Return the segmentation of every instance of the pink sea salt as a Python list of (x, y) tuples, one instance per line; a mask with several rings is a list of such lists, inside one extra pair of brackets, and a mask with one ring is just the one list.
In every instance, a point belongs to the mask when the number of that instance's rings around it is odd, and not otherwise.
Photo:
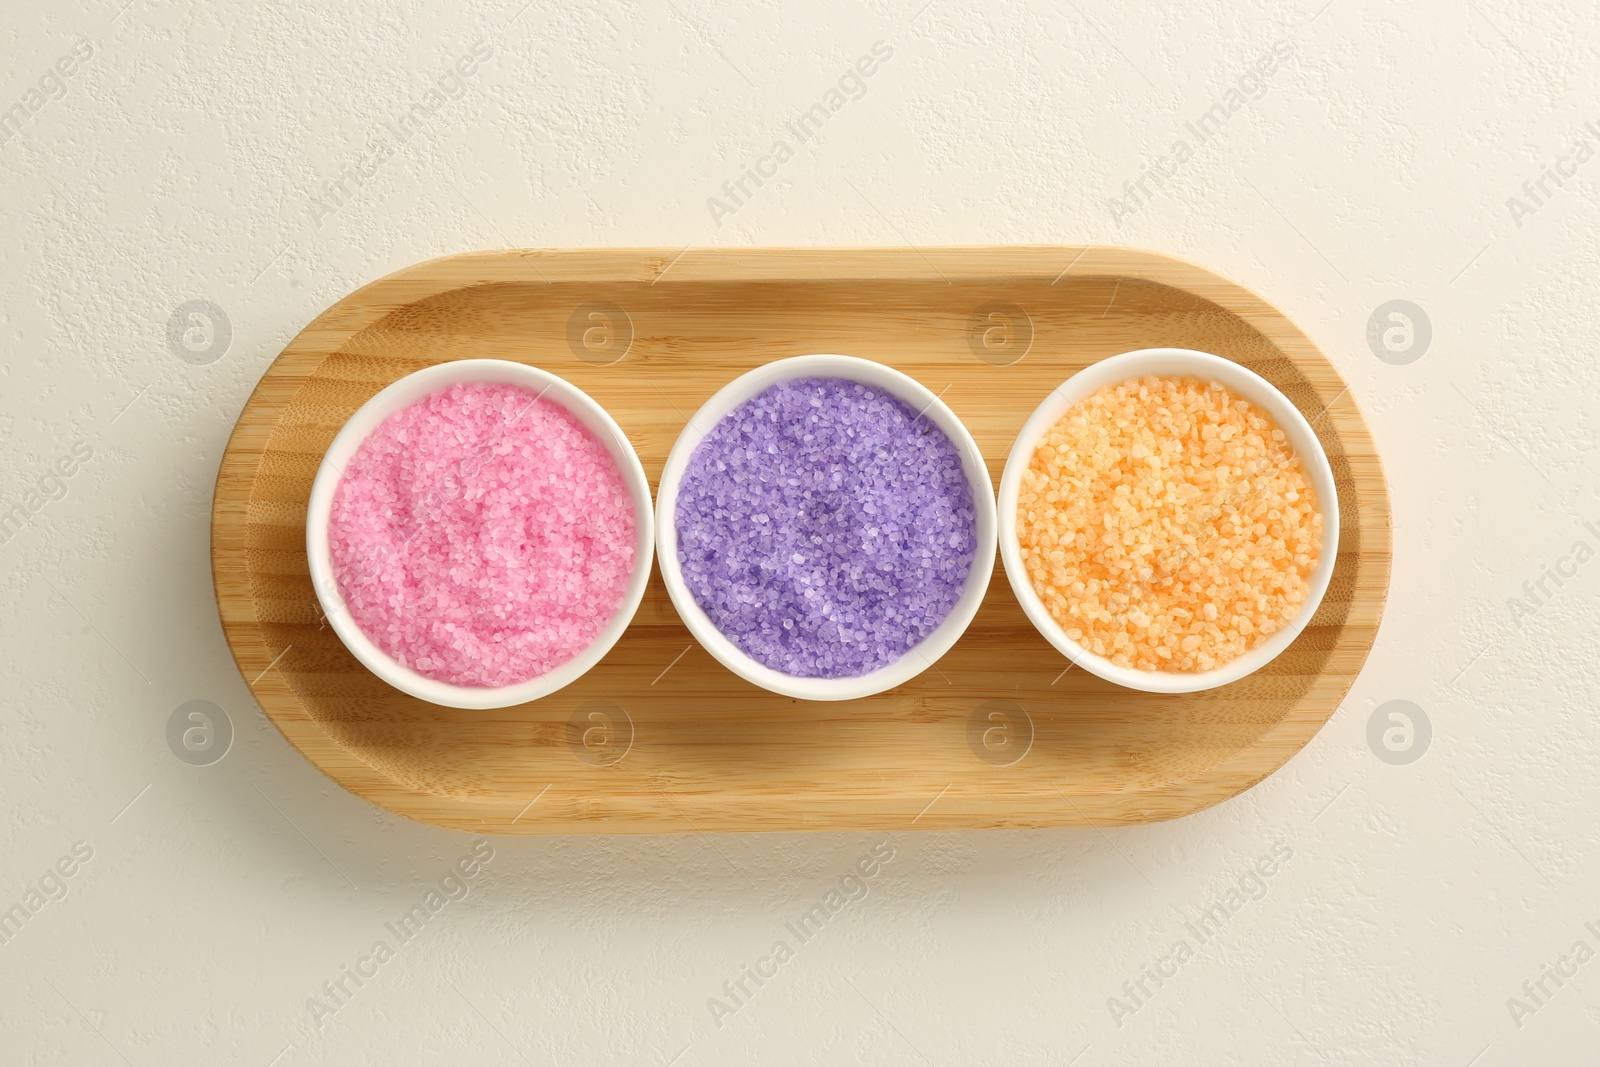
[(360, 629), (384, 652), (424, 676), (460, 686), (499, 687), (541, 676), (583, 651), (614, 616), (633, 572), (637, 518), (620, 470), (610, 451), (563, 407), (520, 386), (468, 382), (437, 392), (388, 417), (358, 448), (334, 493), (329, 533), (333, 568), (345, 606)]

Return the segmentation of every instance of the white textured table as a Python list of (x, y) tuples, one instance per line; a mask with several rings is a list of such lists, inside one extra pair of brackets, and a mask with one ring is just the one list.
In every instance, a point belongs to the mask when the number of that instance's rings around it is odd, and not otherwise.
[[(685, 2), (574, 13), (555, 3), (351, 5), (344, 11), (112, 3), (6, 11), (0, 104), (3, 372), (0, 382), (0, 799), (0, 1060), (41, 1064), (746, 1063), (1304, 1063), (1492, 1065), (1593, 1062), (1600, 1054), (1600, 905), (1596, 783), (1600, 548), (1596, 206), (1600, 16), (1589, 5), (1328, 3), (1188, 6), (832, 2), (763, 9)], [(1283, 771), (1234, 802), (1175, 823), (1119, 831), (474, 840), (404, 822), (339, 791), (290, 748), (255, 708), (224, 647), (211, 594), (206, 535), (212, 483), (227, 431), (261, 372), (293, 333), (339, 295), (390, 270), (445, 252), (504, 246), (1085, 242), (1138, 245), (1190, 258), (1248, 284), (1296, 318), (1349, 380), (1385, 455), (1395, 514), (1394, 579), (1383, 633), (1342, 711)], [(803, 940), (791, 925), (876, 847), (866, 892)]]

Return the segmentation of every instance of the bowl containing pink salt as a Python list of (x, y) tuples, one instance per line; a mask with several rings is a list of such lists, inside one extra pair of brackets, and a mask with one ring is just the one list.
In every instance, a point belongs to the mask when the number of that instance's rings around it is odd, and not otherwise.
[(1103, 360), (1074, 375), (1042, 402), (1017, 437), (999, 485), (999, 550), (1009, 580), (1031, 622), (1074, 664), (1121, 686), (1156, 693), (1195, 692), (1231, 683), (1265, 666), (1288, 647), (1311, 620), (1332, 576), (1339, 538), (1338, 507), (1332, 468), (1310, 424), (1289, 399), (1259, 375), (1230, 360), (1191, 350), (1164, 348), (1135, 351)]
[(420, 699), (453, 708), (484, 709), (516, 705), (554, 693), (592, 668), (618, 640), (640, 604), (650, 571), (654, 533), (651, 493), (640, 461), (621, 430), (602, 407), (575, 386), (546, 371), (508, 360), (474, 359), (439, 364), (404, 377), (377, 393), (352, 416), (332, 442), (315, 477), (306, 519), (309, 570), (325, 618), (357, 660), (390, 685)]

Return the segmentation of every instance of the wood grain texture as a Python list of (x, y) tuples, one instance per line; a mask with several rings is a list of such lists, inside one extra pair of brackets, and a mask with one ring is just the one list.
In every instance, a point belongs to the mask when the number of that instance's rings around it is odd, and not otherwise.
[[(475, 833), (628, 833), (895, 828), (935, 829), (1130, 824), (1180, 817), (1237, 795), (1284, 764), (1332, 714), (1362, 665), (1376, 634), (1390, 575), (1390, 510), (1380, 463), (1364, 421), (1333, 365), (1281, 313), (1247, 290), (1193, 265), (1145, 252), (1104, 246), (905, 249), (516, 250), (465, 254), (419, 264), (368, 285), (329, 308), (286, 347), (248, 400), (224, 455), (214, 498), (212, 552), (218, 607), (234, 658), (264, 710), (292, 744), (342, 786), (381, 807), (427, 823)], [(1014, 436), (1041, 398), (1073, 372), (1103, 357), (1152, 345), (1197, 348), (1240, 361), (1275, 384), (1307, 415), (1328, 452), (1340, 492), (1341, 539), (1336, 574), (1313, 622), (1281, 657), (1253, 676), (1209, 693), (1163, 696), (1126, 691), (1073, 668), (1036, 633), (999, 572), (969, 632), (934, 668), (894, 691), (858, 701), (817, 704), (772, 695), (738, 679), (692, 642), (655, 575), (631, 629), (594, 671), (560, 693), (516, 708), (477, 712), (438, 708), (398, 693), (361, 667), (321, 618), (303, 553), (305, 508), (319, 459), (346, 418), (372, 394), (406, 373), (443, 360), (486, 356), (529, 362), (566, 377), (606, 406), (632, 440), (654, 485), (677, 433), (703, 400), (739, 373), (772, 359), (815, 352), (850, 353), (901, 368), (940, 395), (971, 430), (997, 483)]]

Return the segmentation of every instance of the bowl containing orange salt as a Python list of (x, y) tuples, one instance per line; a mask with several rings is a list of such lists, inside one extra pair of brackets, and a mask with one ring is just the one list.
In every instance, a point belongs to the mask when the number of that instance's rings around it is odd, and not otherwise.
[(1042, 402), (1018, 434), (999, 485), (999, 549), (1007, 576), (1026, 614), (1047, 640), (1077, 666), (1123, 687), (1155, 693), (1185, 693), (1226, 685), (1259, 670), (1285, 650), (1308, 625), (1331, 580), (1339, 538), (1337, 497), (1331, 466), (1311, 426), (1291, 401), (1265, 379), (1232, 360), (1193, 350), (1156, 347), (1104, 359), (1071, 377)]

